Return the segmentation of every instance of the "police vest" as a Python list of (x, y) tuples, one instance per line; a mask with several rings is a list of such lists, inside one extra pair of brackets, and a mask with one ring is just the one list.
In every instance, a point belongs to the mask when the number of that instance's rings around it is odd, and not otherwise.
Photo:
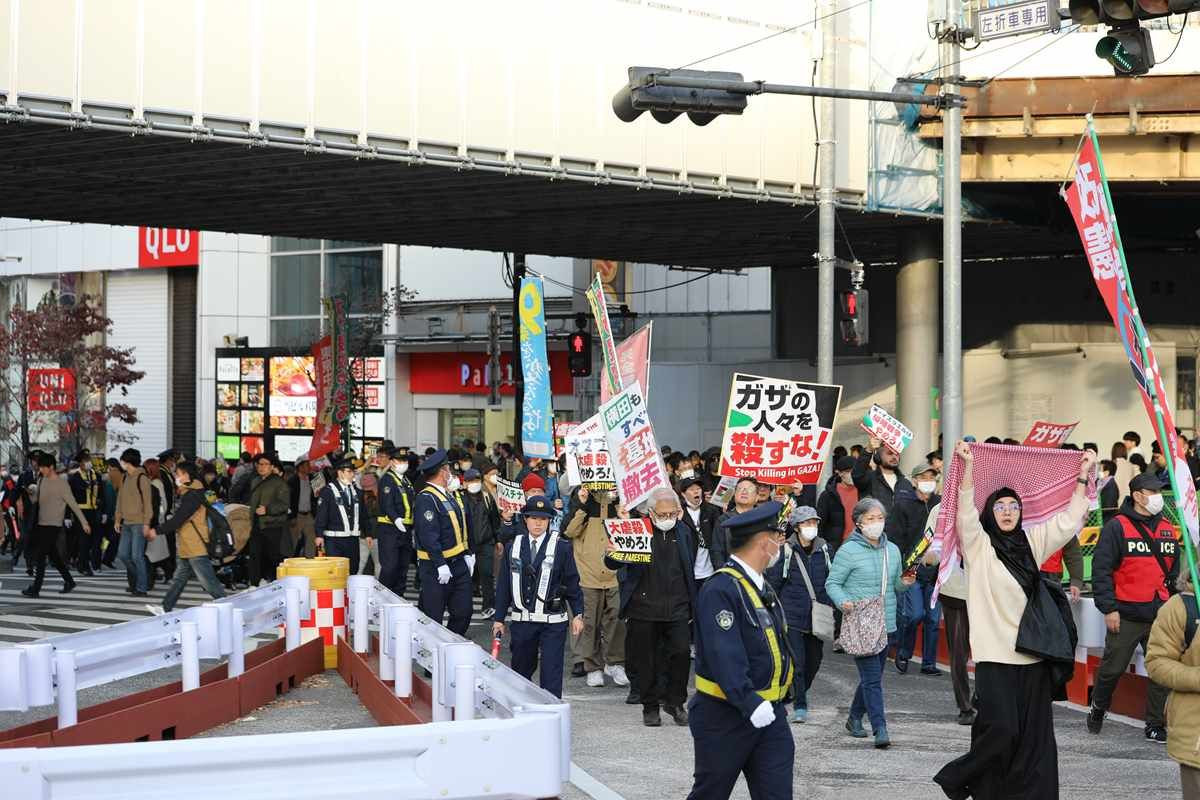
[(566, 610), (558, 610), (558, 600), (547, 596), (550, 588), (549, 583), (555, 561), (559, 534), (550, 532), (545, 556), (535, 577), (537, 589), (533, 609), (528, 609), (524, 602), (523, 583), (524, 571), (521, 556), (523, 542), (528, 538), (530, 543), (530, 566), (536, 559), (537, 542), (525, 535), (515, 537), (510, 548), (510, 568), (512, 601), (513, 609), (508, 616), (509, 620), (515, 622), (557, 623), (567, 622), (569, 616)]
[[(733, 568), (725, 567), (716, 571), (727, 574), (735, 578), (741, 586), (745, 595), (749, 599), (760, 629), (764, 635), (772, 661), (772, 674), (768, 687), (755, 691), (763, 700), (774, 702), (782, 701), (793, 683), (793, 663), (788, 662), (786, 676), (783, 675), (783, 657), (779, 637), (780, 633), (786, 634), (786, 621), (782, 632), (775, 631), (775, 619), (764, 605), (758, 591), (745, 575)], [(696, 673), (696, 691), (723, 700), (727, 699), (725, 693), (716, 682), (703, 677)]]
[[(421, 489), (422, 494), (427, 494), (434, 498), (442, 508), (449, 520), (454, 534), (455, 543), (450, 547), (442, 551), (443, 558), (448, 559), (461, 555), (467, 550), (467, 524), (464, 510), (459, 504), (449, 498), (443, 489), (434, 484), (427, 484)], [(419, 560), (430, 560), (429, 552), (418, 549), (417, 554)], [(439, 524), (439, 537), (441, 532)]]
[[(380, 479), (381, 488), (385, 489), (380, 494), (388, 494), (387, 489), (393, 489), (397, 492), (398, 496), (394, 502), (399, 502), (401, 513), (397, 519), (407, 527), (413, 524), (413, 511), (406, 485), (407, 481), (406, 477), (398, 474), (394, 470), (388, 469)], [(393, 519), (386, 513), (379, 513), (376, 522), (390, 526), (394, 525)], [(392, 486), (382, 487), (385, 481), (389, 482)], [(381, 501), (381, 512), (385, 505)]]
[[(1164, 572), (1154, 551), (1132, 520), (1123, 514), (1119, 514), (1116, 518), (1120, 523), (1123, 535), (1120, 543), (1122, 555), (1120, 565), (1113, 575), (1116, 599), (1128, 603), (1147, 603), (1156, 598), (1165, 602), (1169, 598)], [(1168, 569), (1172, 568), (1176, 557), (1178, 544), (1174, 527), (1164, 518), (1160, 518), (1157, 526), (1149, 535)]]
[(81, 469), (78, 476), (84, 485), (84, 497), (75, 499), (82, 510), (95, 510), (98, 506), (98, 497), (100, 485), (95, 473), (85, 474)]

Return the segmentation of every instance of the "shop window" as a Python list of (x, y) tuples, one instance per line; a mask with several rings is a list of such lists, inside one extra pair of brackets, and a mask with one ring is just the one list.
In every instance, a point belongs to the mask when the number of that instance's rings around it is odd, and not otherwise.
[(321, 312), (321, 258), (319, 254), (300, 255), (274, 255), (271, 260), (272, 278), (272, 294), (271, 315), (276, 317), (319, 316)]
[(378, 250), (327, 253), (325, 257), (325, 292), (329, 296), (345, 293), (349, 300), (349, 310), (351, 314), (364, 313), (377, 313), (382, 290), (382, 252)]
[(270, 331), (271, 345), (275, 347), (283, 347), (304, 352), (321, 336), (321, 317), (312, 318), (280, 319), (272, 319), (270, 323)]
[(316, 251), (320, 249), (321, 240), (317, 239), (304, 239), (289, 237), (272, 237), (272, 252)]
[(1177, 355), (1176, 360), (1176, 411), (1193, 411), (1196, 407), (1196, 357), (1192, 355)]

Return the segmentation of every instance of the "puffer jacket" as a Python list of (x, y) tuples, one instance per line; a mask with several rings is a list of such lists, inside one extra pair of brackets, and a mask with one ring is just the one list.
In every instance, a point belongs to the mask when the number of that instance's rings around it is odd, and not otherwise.
[[(803, 548), (791, 542), (784, 544), (783, 556), (775, 566), (768, 568), (765, 574), (766, 579), (776, 591), (783, 607), (788, 626), (804, 632), (812, 632), (812, 599), (800, 570), (806, 570), (816, 595), (817, 602), (828, 604), (830, 600), (825, 589), (830, 557), (826, 542), (818, 536), (812, 543), (811, 553), (805, 552)], [(783, 570), (787, 565), (786, 576)]]
[(156, 529), (157, 536), (176, 532), (177, 556), (183, 559), (207, 557), (208, 525), (204, 504), (205, 494), (201, 481), (195, 480), (178, 488), (180, 492), (174, 513)]
[(902, 564), (899, 548), (882, 536), (880, 540), (884, 547), (872, 545), (860, 530), (856, 529), (837, 551), (826, 584), (826, 592), (836, 609), (848, 601), (852, 602), (869, 599), (878, 596), (880, 592), (885, 546), (887, 554), (888, 578), (884, 593), (887, 633), (896, 631), (896, 615), (897, 593), (907, 591), (908, 587), (902, 581)]
[[(1167, 751), (1170, 757), (1176, 761), (1200, 770), (1200, 633), (1194, 634), (1192, 642), (1186, 652), (1182, 650), (1187, 616), (1183, 595), (1174, 595), (1162, 606), (1151, 629), (1145, 663), (1150, 678), (1159, 684), (1172, 689), (1166, 708), (1168, 731)], [(1194, 599), (1196, 590), (1189, 579), (1186, 595)]]
[(600, 505), (595, 499), (589, 497), (588, 502), (574, 512), (563, 534), (573, 542), (574, 555), (582, 587), (592, 589), (609, 589), (618, 587), (617, 573), (605, 564), (606, 547), (608, 539), (603, 520), (616, 517), (615, 508), (612, 504)]

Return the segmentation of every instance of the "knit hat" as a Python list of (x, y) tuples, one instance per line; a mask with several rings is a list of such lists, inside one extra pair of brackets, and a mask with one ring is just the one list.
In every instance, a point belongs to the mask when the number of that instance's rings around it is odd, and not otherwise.
[(526, 492), (536, 489), (543, 492), (545, 488), (545, 482), (542, 477), (535, 473), (530, 472), (521, 482), (521, 489)]

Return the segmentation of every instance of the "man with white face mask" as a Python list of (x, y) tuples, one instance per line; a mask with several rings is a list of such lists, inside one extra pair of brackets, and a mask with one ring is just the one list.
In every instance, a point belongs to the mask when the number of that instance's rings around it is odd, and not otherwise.
[(770, 500), (758, 507), (725, 520), (731, 552), (729, 562), (707, 581), (700, 595), (696, 621), (696, 693), (689, 706), (695, 753), (695, 781), (689, 800), (730, 797), (739, 775), (744, 775), (752, 800), (791, 799), (795, 745), (788, 727), (783, 701), (793, 681), (794, 667), (787, 643), (787, 625), (781, 603), (764, 575), (781, 559), (781, 544), (778, 518), (784, 507)]
[[(1145, 652), (1150, 630), (1160, 607), (1170, 598), (1169, 587), (1175, 584), (1179, 572), (1178, 543), (1173, 526), (1163, 515), (1162, 483), (1150, 471), (1130, 480), (1130, 494), (1117, 515), (1103, 526), (1093, 557), (1093, 588), (1096, 607), (1104, 614), (1108, 630), (1103, 657), (1096, 678), (1087, 725), (1089, 732), (1099, 733), (1118, 681), (1127, 668), (1139, 643)], [(1147, 739), (1160, 743), (1166, 742), (1164, 707), (1168, 691), (1151, 680), (1148, 687), (1144, 734)]]
[(897, 630), (891, 641), (897, 648), (895, 664), (898, 673), (907, 673), (914, 650), (918, 629), (923, 625), (921, 674), (937, 676), (942, 674), (937, 665), (937, 648), (941, 615), (940, 604), (930, 605), (938, 571), (937, 567), (917, 564), (918, 551), (925, 537), (929, 515), (942, 499), (936, 492), (938, 471), (926, 463), (921, 463), (911, 474), (912, 488), (897, 490), (894, 505), (886, 524), (887, 539), (898, 547), (904, 560), (905, 571), (916, 576), (918, 580), (905, 592), (898, 595)]
[(379, 477), (379, 511), (376, 528), (380, 562), (379, 580), (390, 590), (402, 596), (407, 586), (408, 571), (414, 560), (412, 533), (413, 519), (414, 488), (406, 473), (409, 465), (408, 455), (400, 448), (391, 448), (384, 453), (388, 461), (388, 469)]
[(420, 610), (440, 625), (447, 610), (450, 616), (446, 628), (463, 636), (469, 627), (472, 607), (472, 578), (475, 557), (470, 553), (470, 536), (469, 517), (460, 504), (457, 494), (459, 479), (454, 476), (445, 450), (436, 450), (421, 463), (420, 471), (426, 479), (414, 505), (414, 521), (420, 583)]

